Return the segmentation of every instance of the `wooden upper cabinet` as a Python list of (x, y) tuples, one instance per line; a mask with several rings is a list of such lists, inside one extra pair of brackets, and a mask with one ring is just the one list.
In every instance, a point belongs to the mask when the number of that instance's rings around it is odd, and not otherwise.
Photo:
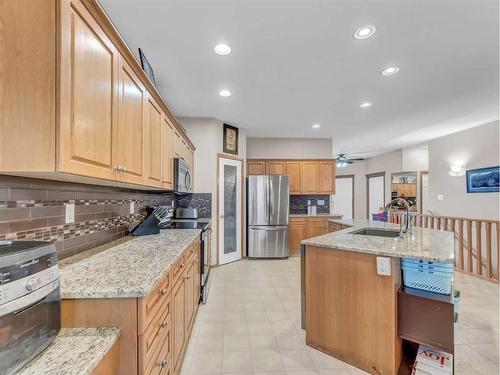
[(118, 124), (116, 133), (114, 136), (115, 143), (114, 150), (116, 154), (116, 164), (121, 167), (120, 180), (126, 182), (143, 184), (144, 182), (144, 124), (146, 96), (146, 92), (144, 87), (139, 79), (124, 59), (120, 59), (119, 70), (118, 101)]
[(146, 156), (145, 155), (146, 162), (146, 184), (160, 187), (162, 182), (162, 142), (161, 138), (162, 132), (162, 121), (163, 115), (161, 109), (153, 99), (148, 96), (146, 106), (146, 113), (147, 111), (145, 131), (146, 139), (145, 146)]
[(165, 115), (163, 119), (162, 132), (162, 181), (165, 188), (169, 189), (173, 189), (173, 175), (175, 152), (175, 131), (173, 126), (168, 120)]
[(302, 192), (307, 194), (308, 193), (318, 193), (319, 189), (318, 163), (317, 161), (308, 161), (302, 163)]
[(285, 167), (285, 173), (289, 178), (289, 188), (290, 194), (300, 194), (302, 190), (302, 180), (301, 175), (302, 165), (300, 161), (287, 161)]
[(332, 161), (319, 161), (318, 165), (319, 175), (319, 186), (318, 193), (335, 194), (335, 163)]
[(247, 164), (247, 175), (265, 175), (266, 173), (266, 165), (265, 161), (248, 161)]
[(283, 161), (267, 161), (266, 164), (266, 174), (271, 175), (285, 175), (285, 162)]
[(114, 168), (113, 132), (117, 124), (117, 93), (119, 54), (116, 48), (81, 2), (76, 1), (61, 1), (61, 29), (59, 110), (60, 122), (59, 143), (60, 147), (59, 170), (66, 172), (101, 178), (112, 179), (118, 177)]

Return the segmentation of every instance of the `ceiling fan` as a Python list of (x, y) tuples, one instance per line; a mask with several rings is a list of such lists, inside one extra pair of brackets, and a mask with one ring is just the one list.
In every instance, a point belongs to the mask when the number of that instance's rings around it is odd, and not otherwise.
[(336, 160), (336, 166), (340, 168), (342, 168), (347, 167), (349, 164), (353, 164), (355, 160), (356, 161), (365, 160), (362, 158), (348, 158), (346, 154), (342, 153), (338, 154), (335, 160)]

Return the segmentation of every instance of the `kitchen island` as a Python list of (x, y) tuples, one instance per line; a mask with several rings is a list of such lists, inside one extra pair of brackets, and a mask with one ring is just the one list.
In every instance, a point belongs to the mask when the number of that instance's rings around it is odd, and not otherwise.
[[(454, 259), (454, 233), (418, 228), (413, 228), (413, 233), (402, 239), (398, 237), (393, 238), (352, 233), (364, 228), (376, 228), (386, 230), (399, 231), (399, 225), (365, 220), (332, 220), (339, 230), (302, 241), (301, 254), (302, 308), (302, 324), (306, 331), (306, 344), (373, 374), (397, 374), (403, 358), (403, 339), (398, 331), (398, 327), (407, 324), (398, 314), (406, 300), (399, 295), (403, 293), (400, 260), (402, 258), (422, 259), (437, 262), (452, 263)], [(453, 306), (449, 303), (442, 310), (446, 312), (445, 321), (446, 334), (442, 341), (448, 342), (453, 340)], [(381, 257), (383, 262), (388, 265), (386, 275), (377, 274), (377, 259)], [(427, 341), (414, 339), (419, 344)], [(424, 306), (422, 316), (428, 313)], [(441, 343), (441, 337), (436, 342)]]

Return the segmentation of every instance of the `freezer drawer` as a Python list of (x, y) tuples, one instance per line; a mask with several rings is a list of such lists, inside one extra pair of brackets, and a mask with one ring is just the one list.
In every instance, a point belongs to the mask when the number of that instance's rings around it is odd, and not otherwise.
[(248, 232), (248, 256), (251, 258), (284, 258), (289, 256), (288, 233), (288, 226), (250, 226)]

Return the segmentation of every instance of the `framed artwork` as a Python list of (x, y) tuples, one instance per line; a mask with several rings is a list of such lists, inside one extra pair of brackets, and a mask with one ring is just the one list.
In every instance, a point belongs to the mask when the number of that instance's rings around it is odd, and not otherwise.
[(152, 84), (157, 88), (156, 84), (153, 70), (142, 49), (140, 47), (139, 50), (140, 60), (142, 68), (148, 77)]
[(500, 165), (495, 167), (491, 167), (469, 170), (466, 171), (467, 193), (475, 193), (496, 192), (500, 192), (499, 174), (500, 176)]
[(239, 132), (238, 128), (224, 123), (223, 126), (223, 152), (235, 155), (238, 155), (238, 132)]

